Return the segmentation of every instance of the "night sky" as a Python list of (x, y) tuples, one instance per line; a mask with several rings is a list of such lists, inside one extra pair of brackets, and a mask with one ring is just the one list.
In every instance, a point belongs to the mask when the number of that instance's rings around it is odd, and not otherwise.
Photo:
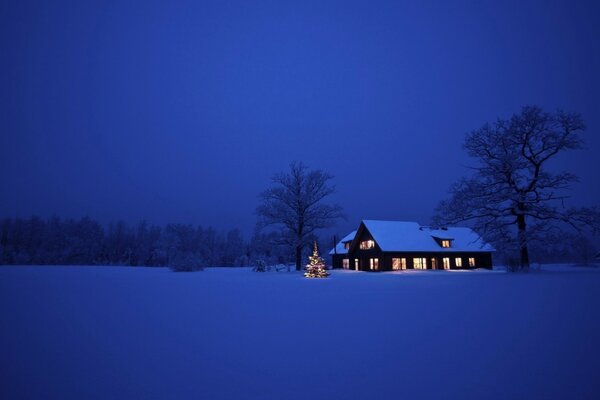
[(574, 193), (574, 206), (600, 203), (600, 1), (381, 2), (197, 1), (2, 1), (0, 5), (0, 217), (50, 216), (79, 217), (88, 215), (101, 221), (146, 219), (153, 223), (180, 222), (215, 226), (223, 230), (238, 227), (248, 234), (254, 227), (258, 193), (268, 185), (270, 177), (296, 159), (334, 174), (338, 193), (331, 199), (344, 207), (349, 217), (335, 228), (344, 235), (364, 218), (415, 220), (426, 224), (451, 183), (466, 173), (468, 161), (461, 147), (465, 133), (499, 117), (506, 118), (527, 104), (537, 104), (550, 111), (560, 108), (581, 113), (588, 127), (585, 133), (588, 149), (561, 157), (555, 168), (568, 168), (582, 178)]

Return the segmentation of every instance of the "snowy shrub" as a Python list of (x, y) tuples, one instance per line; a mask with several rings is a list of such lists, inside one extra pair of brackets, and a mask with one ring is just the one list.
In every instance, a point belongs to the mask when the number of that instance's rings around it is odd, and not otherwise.
[(190, 253), (178, 253), (169, 260), (169, 268), (176, 272), (186, 272), (199, 271), (204, 269), (203, 264), (198, 256)]
[(258, 272), (265, 272), (266, 270), (266, 265), (265, 261), (261, 260), (257, 260), (255, 263), (255, 268), (254, 266), (253, 271)]

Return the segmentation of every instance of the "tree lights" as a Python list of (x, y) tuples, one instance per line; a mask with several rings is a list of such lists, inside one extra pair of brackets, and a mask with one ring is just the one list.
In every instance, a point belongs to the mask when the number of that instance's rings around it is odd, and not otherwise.
[(309, 264), (306, 265), (306, 271), (304, 275), (309, 278), (324, 278), (330, 275), (325, 268), (325, 263), (323, 259), (319, 255), (318, 249), (316, 241), (314, 243), (313, 253), (312, 256), (309, 256)]

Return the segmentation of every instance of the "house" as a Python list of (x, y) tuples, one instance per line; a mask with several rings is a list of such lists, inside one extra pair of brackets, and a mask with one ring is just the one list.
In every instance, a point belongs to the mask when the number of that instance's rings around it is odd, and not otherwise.
[(494, 248), (483, 241), (479, 235), (469, 228), (463, 227), (447, 227), (435, 228), (422, 226), (415, 222), (395, 221), (362, 220), (357, 230), (347, 235), (329, 253), (332, 257), (333, 268), (340, 268), (364, 271), (384, 271), (414, 269), (457, 269), (492, 268), (492, 255)]
[[(340, 242), (337, 243), (336, 247), (329, 252), (332, 258), (332, 264), (334, 268), (340, 268), (347, 263), (348, 256), (347, 256), (350, 245), (358, 231), (354, 231), (342, 238)], [(347, 265), (344, 269), (349, 269)], [(346, 259), (346, 261), (342, 260)]]

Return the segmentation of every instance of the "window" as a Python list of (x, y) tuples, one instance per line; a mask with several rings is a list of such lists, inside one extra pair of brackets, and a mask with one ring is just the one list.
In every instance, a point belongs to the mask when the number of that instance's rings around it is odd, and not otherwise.
[(370, 269), (373, 270), (378, 270), (379, 268), (379, 259), (377, 258), (370, 258)]
[(375, 242), (372, 240), (366, 240), (360, 242), (360, 249), (362, 250), (371, 249), (375, 247)]
[(469, 267), (475, 267), (475, 258), (471, 257), (471, 259), (470, 257), (468, 261), (469, 263)]
[(354, 262), (355, 270), (358, 271), (359, 269), (359, 259), (355, 259)]
[(343, 269), (349, 269), (349, 259), (345, 258), (344, 258), (342, 263)]
[(392, 258), (392, 269), (395, 270), (405, 270), (406, 268), (406, 258)]
[(427, 259), (425, 258), (413, 258), (413, 265), (414, 269), (427, 269)]
[(462, 267), (462, 259), (460, 257), (456, 257), (455, 260), (456, 267)]
[(441, 243), (442, 247), (445, 248), (450, 248), (450, 240), (442, 240)]
[(431, 268), (435, 270), (437, 269), (437, 259), (435, 258), (431, 258)]
[(450, 258), (443, 258), (443, 266), (444, 270), (449, 270), (450, 268)]
[(346, 242), (345, 244), (344, 242), (344, 247), (345, 249), (349, 249), (350, 247), (350, 242)]

